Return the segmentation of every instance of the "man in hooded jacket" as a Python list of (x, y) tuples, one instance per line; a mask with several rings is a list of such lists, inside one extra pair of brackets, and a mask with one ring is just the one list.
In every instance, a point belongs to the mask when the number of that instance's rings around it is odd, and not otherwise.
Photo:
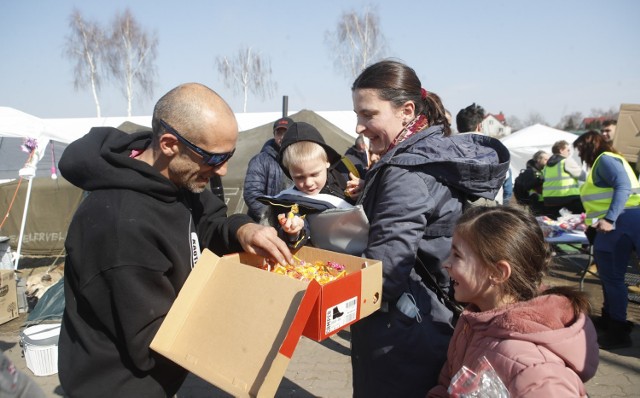
[(89, 193), (76, 211), (69, 228), (65, 245), (67, 253), (65, 261), (65, 308), (59, 342), (59, 378), (67, 397), (162, 397), (175, 395), (188, 371), (151, 350), (149, 346), (204, 247), (220, 255), (241, 250), (288, 262), (293, 261), (286, 244), (278, 238), (275, 229), (253, 223), (246, 215), (226, 216), (227, 208), (206, 186), (212, 176), (226, 174), (228, 161), (235, 149), (238, 130), (234, 115), (225, 101), (209, 88), (193, 82), (176, 87), (161, 98), (155, 106), (152, 122), (153, 131), (128, 134), (111, 127), (93, 128), (88, 134), (68, 146), (60, 159), (59, 167), (65, 179)]
[(286, 116), (277, 120), (273, 126), (273, 132), (274, 138), (268, 140), (263, 146), (260, 152), (249, 161), (245, 178), (244, 185), (243, 197), (248, 207), (247, 214), (258, 223), (266, 210), (266, 206), (257, 199), (262, 196), (274, 196), (292, 185), (292, 181), (286, 176), (281, 167), (278, 160), (278, 155), (283, 138), (285, 134), (294, 121)]

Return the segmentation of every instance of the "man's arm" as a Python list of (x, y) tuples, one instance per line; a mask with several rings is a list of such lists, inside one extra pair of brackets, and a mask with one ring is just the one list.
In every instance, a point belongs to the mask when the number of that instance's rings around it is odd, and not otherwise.
[(565, 171), (575, 178), (581, 181), (586, 181), (586, 173), (578, 163), (574, 159), (569, 157), (565, 159), (564, 167)]
[(285, 242), (278, 238), (277, 232), (274, 228), (260, 225), (253, 222), (249, 216), (242, 214), (235, 214), (227, 217), (227, 207), (209, 191), (205, 191), (199, 195), (204, 210), (202, 218), (198, 221), (198, 236), (202, 244), (218, 254), (224, 254), (232, 252), (243, 251), (271, 258), (282, 264), (290, 263), (294, 260)]

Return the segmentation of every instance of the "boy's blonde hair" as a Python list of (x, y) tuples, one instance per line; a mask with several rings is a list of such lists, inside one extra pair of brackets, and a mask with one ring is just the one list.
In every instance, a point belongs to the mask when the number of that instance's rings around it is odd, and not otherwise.
[(328, 162), (328, 156), (324, 148), (320, 145), (314, 142), (308, 141), (300, 141), (290, 145), (283, 151), (282, 158), (282, 164), (288, 171), (292, 165), (298, 166), (312, 160), (320, 159), (324, 162)]

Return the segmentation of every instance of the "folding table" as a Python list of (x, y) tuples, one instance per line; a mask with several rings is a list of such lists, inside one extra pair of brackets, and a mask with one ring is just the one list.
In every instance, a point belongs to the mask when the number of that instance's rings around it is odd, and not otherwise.
[[(568, 258), (570, 262), (579, 267), (580, 271), (580, 289), (583, 289), (584, 280), (589, 273), (597, 277), (598, 275), (588, 270), (589, 266), (592, 262), (593, 258), (592, 246), (583, 231), (572, 230), (574, 231), (563, 231), (563, 233), (559, 235), (551, 237), (547, 237), (544, 239), (556, 249), (555, 257), (561, 257)], [(560, 244), (567, 245), (577, 250), (577, 252), (565, 253), (560, 252), (556, 246)], [(586, 264), (583, 266), (571, 257), (577, 254), (588, 255)]]

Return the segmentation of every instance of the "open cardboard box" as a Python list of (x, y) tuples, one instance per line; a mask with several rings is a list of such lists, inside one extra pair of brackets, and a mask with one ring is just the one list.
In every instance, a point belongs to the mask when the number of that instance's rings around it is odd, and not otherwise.
[(151, 348), (207, 381), (235, 396), (242, 397), (274, 396), (301, 335), (320, 341), (380, 308), (382, 289), (382, 262), (304, 246), (295, 255), (308, 262), (319, 260), (337, 262), (346, 266), (347, 276), (323, 285), (314, 281), (304, 282), (257, 268), (264, 263), (263, 257), (242, 253), (220, 257), (205, 249), (151, 344)]

